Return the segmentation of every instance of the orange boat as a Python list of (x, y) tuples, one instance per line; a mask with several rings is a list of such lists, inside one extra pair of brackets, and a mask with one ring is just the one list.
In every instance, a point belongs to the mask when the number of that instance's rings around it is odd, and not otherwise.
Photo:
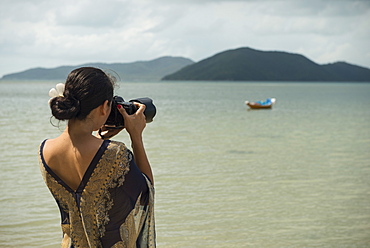
[(272, 108), (272, 107), (276, 101), (276, 99), (274, 98), (269, 98), (264, 101), (251, 102), (247, 101), (244, 103), (247, 105), (252, 109), (268, 109)]

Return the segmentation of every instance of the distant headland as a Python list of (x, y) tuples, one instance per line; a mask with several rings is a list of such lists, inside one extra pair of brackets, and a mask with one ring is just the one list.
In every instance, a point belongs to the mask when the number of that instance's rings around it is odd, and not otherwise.
[(182, 57), (174, 57), (168, 56), (148, 61), (141, 61), (129, 63), (115, 63), (111, 64), (103, 63), (91, 63), (74, 66), (62, 66), (54, 68), (35, 68), (20, 72), (4, 75), (0, 80), (65, 80), (69, 72), (74, 69), (83, 66), (89, 66), (98, 67), (112, 72), (112, 74), (117, 76), (119, 80), (128, 81), (157, 81), (161, 80), (202, 81), (284, 81), (329, 82), (370, 82), (370, 69), (365, 67), (355, 65), (344, 62), (338, 62), (320, 65), (299, 54), (277, 51), (262, 51), (253, 49), (246, 47), (234, 49), (221, 52), (195, 63), (190, 59)]
[(228, 81), (308, 81), (319, 82), (323, 81), (348, 82), (370, 82), (370, 69), (363, 67), (349, 64), (345, 62), (339, 62), (328, 64), (320, 65), (299, 54), (274, 51), (261, 51), (248, 48), (239, 48), (222, 52), (198, 62), (187, 66), (172, 74), (165, 76), (162, 80), (197, 80)]

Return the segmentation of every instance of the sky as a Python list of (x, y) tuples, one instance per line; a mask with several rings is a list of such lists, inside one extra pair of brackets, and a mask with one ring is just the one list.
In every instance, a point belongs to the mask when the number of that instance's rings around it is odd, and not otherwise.
[(38, 67), (52, 68), (64, 65), (78, 65), (91, 62), (120, 63), (151, 60), (164, 56), (180, 56), (192, 59), (196, 62), (227, 50), (244, 47), (265, 51), (281, 51), (301, 54), (319, 64), (332, 63), (342, 61), (370, 68), (370, 0), (31, 0), (0, 0), (0, 76)]

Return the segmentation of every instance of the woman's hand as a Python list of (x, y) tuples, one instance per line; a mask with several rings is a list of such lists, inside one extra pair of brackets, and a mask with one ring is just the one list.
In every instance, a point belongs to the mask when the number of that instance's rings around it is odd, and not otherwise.
[(142, 134), (143, 131), (146, 126), (146, 121), (144, 113), (146, 107), (145, 105), (140, 103), (134, 102), (138, 109), (137, 110), (134, 114), (130, 115), (128, 115), (124, 108), (120, 105), (117, 106), (117, 107), (119, 111), (122, 115), (124, 119), (124, 122), (125, 128), (129, 134), (131, 138), (131, 139), (136, 138), (141, 138)]
[(96, 136), (99, 138), (104, 139), (109, 139), (116, 135), (121, 131), (123, 130), (123, 128), (117, 129), (108, 128), (104, 126), (102, 126), (99, 130)]

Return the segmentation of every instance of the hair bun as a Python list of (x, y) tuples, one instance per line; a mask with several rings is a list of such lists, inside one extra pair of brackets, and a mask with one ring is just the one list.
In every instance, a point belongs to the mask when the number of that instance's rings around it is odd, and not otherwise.
[(60, 97), (60, 96), (52, 99), (50, 103), (51, 111), (52, 109), (52, 114), (56, 119), (61, 120), (67, 120), (71, 119), (75, 117), (79, 114), (80, 110), (80, 102), (79, 100), (75, 98), (70, 96), (68, 97)]

